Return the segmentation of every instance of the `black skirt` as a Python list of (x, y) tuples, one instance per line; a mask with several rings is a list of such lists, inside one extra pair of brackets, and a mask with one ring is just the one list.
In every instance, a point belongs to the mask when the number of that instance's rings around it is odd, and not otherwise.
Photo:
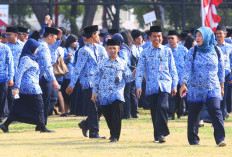
[(39, 124), (44, 124), (44, 106), (43, 99), (41, 94), (35, 95), (31, 95), (19, 94), (20, 98), (15, 100), (15, 102), (8, 118), (14, 121), (24, 122), (25, 123), (38, 125)]
[(7, 100), (8, 88), (7, 82), (1, 82), (0, 85), (0, 120), (1, 120), (5, 119), (8, 115), (8, 104)]

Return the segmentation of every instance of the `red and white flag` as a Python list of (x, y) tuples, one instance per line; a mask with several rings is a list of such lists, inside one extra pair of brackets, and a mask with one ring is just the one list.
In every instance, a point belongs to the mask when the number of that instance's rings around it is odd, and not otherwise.
[(216, 28), (221, 19), (222, 18), (217, 15), (216, 7), (224, 0), (201, 0), (201, 5), (202, 21), (202, 26), (210, 27), (214, 32), (216, 32)]

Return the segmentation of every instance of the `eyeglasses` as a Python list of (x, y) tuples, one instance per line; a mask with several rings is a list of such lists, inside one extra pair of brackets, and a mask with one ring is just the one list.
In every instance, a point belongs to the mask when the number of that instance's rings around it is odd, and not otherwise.
[(168, 37), (168, 40), (172, 39), (173, 41), (174, 37)]
[(23, 35), (27, 35), (24, 33), (18, 33), (19, 36)]
[(5, 35), (7, 36), (11, 36), (13, 34), (6, 33)]

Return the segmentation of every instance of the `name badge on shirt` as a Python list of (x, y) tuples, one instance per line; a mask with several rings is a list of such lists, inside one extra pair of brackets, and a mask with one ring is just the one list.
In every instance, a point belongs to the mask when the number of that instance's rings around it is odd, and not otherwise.
[(224, 61), (226, 61), (227, 60), (227, 56), (225, 54), (224, 56)]
[(162, 65), (159, 66), (159, 71), (162, 72), (164, 71), (164, 66)]

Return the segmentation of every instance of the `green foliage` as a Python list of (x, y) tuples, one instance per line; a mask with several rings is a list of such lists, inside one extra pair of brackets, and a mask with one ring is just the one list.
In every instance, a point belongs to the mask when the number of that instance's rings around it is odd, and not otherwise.
[[(30, 28), (30, 24), (25, 20), (27, 16), (30, 17), (31, 17), (31, 16), (33, 12), (31, 6), (27, 5), (10, 5), (9, 8), (9, 16), (11, 17), (12, 21), (12, 25), (17, 25), (24, 26)], [(28, 0), (20, 0), (20, 2), (28, 2)]]

